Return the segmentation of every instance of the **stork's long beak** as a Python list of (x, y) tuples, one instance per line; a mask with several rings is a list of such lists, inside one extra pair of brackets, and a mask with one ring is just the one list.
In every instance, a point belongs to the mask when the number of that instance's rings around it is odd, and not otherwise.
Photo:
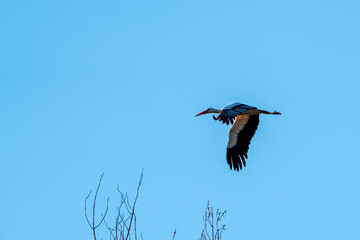
[(207, 110), (204, 111), (194, 116), (196, 117), (207, 113)]

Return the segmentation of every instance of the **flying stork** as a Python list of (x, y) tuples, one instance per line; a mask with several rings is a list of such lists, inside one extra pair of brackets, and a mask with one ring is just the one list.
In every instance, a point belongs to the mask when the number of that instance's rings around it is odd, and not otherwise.
[(250, 142), (256, 131), (259, 123), (259, 114), (267, 114), (280, 115), (282, 114), (276, 111), (271, 113), (267, 111), (258, 109), (254, 107), (243, 104), (238, 103), (234, 103), (224, 107), (220, 110), (212, 108), (208, 108), (208, 109), (194, 116), (197, 116), (209, 113), (218, 113), (217, 117), (213, 116), (214, 120), (218, 120), (229, 125), (229, 123), (233, 124), (229, 132), (229, 141), (228, 139), (226, 158), (231, 170), (233, 168), (237, 171), (242, 170), (242, 165), (246, 166), (247, 153), (249, 148)]

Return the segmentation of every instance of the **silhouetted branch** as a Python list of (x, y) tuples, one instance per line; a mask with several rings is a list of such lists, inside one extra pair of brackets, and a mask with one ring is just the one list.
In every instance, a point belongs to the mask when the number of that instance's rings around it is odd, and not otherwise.
[[(142, 171), (139, 182), (137, 189), (137, 191), (135, 199), (133, 205), (131, 209), (131, 215), (129, 225), (129, 229), (128, 227), (129, 231), (127, 233), (125, 240), (127, 240), (129, 238), (130, 230), (134, 216), (136, 219), (135, 212), (135, 208), (139, 193), (139, 190), (143, 180), (143, 171)], [(135, 239), (137, 239), (136, 230), (136, 224), (135, 227)], [(128, 201), (127, 200), (128, 205), (130, 205)]]
[(177, 231), (176, 227), (173, 234), (173, 236), (172, 240), (174, 240), (177, 232)]
[(107, 203), (105, 213), (103, 214), (101, 219), (98, 224), (95, 224), (96, 202), (97, 197), (101, 184), (104, 173), (103, 173), (99, 181), (95, 194), (93, 202), (92, 215), (92, 222), (91, 224), (87, 214), (87, 201), (90, 196), (92, 192), (90, 190), (90, 192), (85, 199), (85, 217), (89, 225), (93, 232), (93, 234), (94, 240), (96, 240), (96, 230), (101, 224), (104, 221), (108, 211), (108, 208), (109, 198), (107, 198)]
[[(203, 215), (204, 224), (204, 228), (201, 233), (201, 237), (200, 240), (219, 240), (222, 238), (222, 234), (225, 229), (225, 225), (220, 226), (220, 223), (222, 219), (225, 215), (226, 214), (226, 210), (223, 212), (219, 211), (219, 209), (216, 210), (215, 217), (214, 214), (213, 206), (210, 207), (209, 202), (210, 201), (208, 201), (204, 216)], [(211, 234), (208, 231), (208, 226), (210, 226)]]
[(92, 226), (87, 216), (87, 208), (86, 210), (87, 204), (86, 205), (87, 201), (87, 200), (90, 196), (92, 192), (91, 190), (85, 199), (85, 205), (84, 203), (85, 207), (85, 217), (90, 227), (92, 228)]
[[(119, 185), (117, 186), (117, 190), (120, 195), (120, 202), (117, 208), (117, 213), (115, 218), (114, 227), (110, 227), (106, 220), (106, 216), (108, 212), (108, 208), (109, 198), (107, 200), (107, 206), (105, 212), (99, 222), (96, 224), (95, 220), (96, 212), (96, 203), (99, 190), (101, 185), (102, 179), (104, 174), (102, 174), (94, 196), (93, 202), (92, 215), (92, 220), (89, 219), (87, 211), (87, 202), (92, 192), (90, 192), (85, 199), (85, 217), (89, 225), (93, 232), (94, 240), (97, 238), (96, 234), (96, 230), (103, 222), (110, 234), (110, 240), (129, 240), (133, 237), (134, 240), (137, 240), (138, 231), (137, 230), (137, 217), (135, 211), (136, 206), (139, 195), (140, 189), (143, 179), (143, 171), (142, 171), (137, 188), (135, 198), (131, 204), (127, 194), (120, 191)], [(142, 233), (141, 235), (140, 235), (143, 240)]]
[[(117, 190), (120, 196), (120, 202), (116, 209), (116, 214), (114, 223), (114, 227), (110, 227), (109, 222), (105, 220), (108, 213), (109, 203), (109, 196), (107, 199), (105, 212), (101, 216), (100, 222), (96, 223), (96, 204), (97, 198), (101, 185), (104, 173), (101, 176), (94, 195), (92, 207), (92, 219), (89, 218), (87, 210), (87, 202), (91, 195), (92, 191), (85, 197), (84, 210), (86, 220), (93, 233), (94, 240), (97, 240), (96, 229), (104, 223), (109, 232), (109, 236), (110, 240), (132, 240), (130, 239), (137, 240), (138, 238), (137, 221), (137, 217), (135, 212), (137, 201), (139, 197), (140, 189), (143, 179), (143, 172), (142, 170), (138, 184), (135, 197), (133, 202), (130, 201), (127, 193), (121, 192), (118, 184), (117, 186)], [(203, 219), (204, 227), (202, 231), (200, 240), (221, 240), (223, 232), (225, 231), (225, 225), (221, 225), (221, 222), (227, 211), (220, 212), (218, 208), (215, 213), (212, 205), (211, 208), (208, 200)], [(174, 240), (178, 230), (175, 228), (172, 238)], [(143, 240), (142, 232), (140, 234), (141, 240)]]

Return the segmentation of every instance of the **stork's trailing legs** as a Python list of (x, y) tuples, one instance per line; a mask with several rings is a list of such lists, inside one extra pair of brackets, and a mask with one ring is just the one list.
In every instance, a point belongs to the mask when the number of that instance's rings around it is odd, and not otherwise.
[(259, 110), (260, 113), (265, 114), (280, 115), (281, 115), (281, 113), (276, 111), (272, 112), (273, 113), (263, 110)]

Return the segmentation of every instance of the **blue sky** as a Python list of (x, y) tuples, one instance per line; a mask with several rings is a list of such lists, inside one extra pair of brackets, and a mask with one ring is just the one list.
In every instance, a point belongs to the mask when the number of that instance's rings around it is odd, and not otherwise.
[[(124, 191), (134, 195), (140, 173), (144, 168), (144, 180), (138, 204), (138, 228), (146, 239), (170, 239), (174, 228), (178, 229), (177, 239), (198, 239), (202, 228), (202, 216), (208, 199), (216, 207), (229, 211), (224, 221), (228, 227), (222, 239), (359, 239), (360, 209), (359, 170), (360, 114), (358, 110), (360, 83), (360, 3), (355, 1), (70, 1), (2, 1), (0, 11), (0, 160), (1, 222), (0, 239), (91, 239), (92, 235), (83, 215), (83, 201), (89, 190), (95, 188), (101, 173), (105, 173), (98, 203), (99, 211), (104, 207), (106, 198), (110, 195), (110, 214), (117, 204), (116, 183)], [(208, 107), (220, 108), (233, 102), (240, 102), (271, 111), (282, 111), (282, 116), (261, 116), (259, 127), (250, 147), (247, 167), (241, 173), (230, 171), (226, 163), (225, 154), (229, 127), (213, 120), (211, 116), (193, 117)]]

